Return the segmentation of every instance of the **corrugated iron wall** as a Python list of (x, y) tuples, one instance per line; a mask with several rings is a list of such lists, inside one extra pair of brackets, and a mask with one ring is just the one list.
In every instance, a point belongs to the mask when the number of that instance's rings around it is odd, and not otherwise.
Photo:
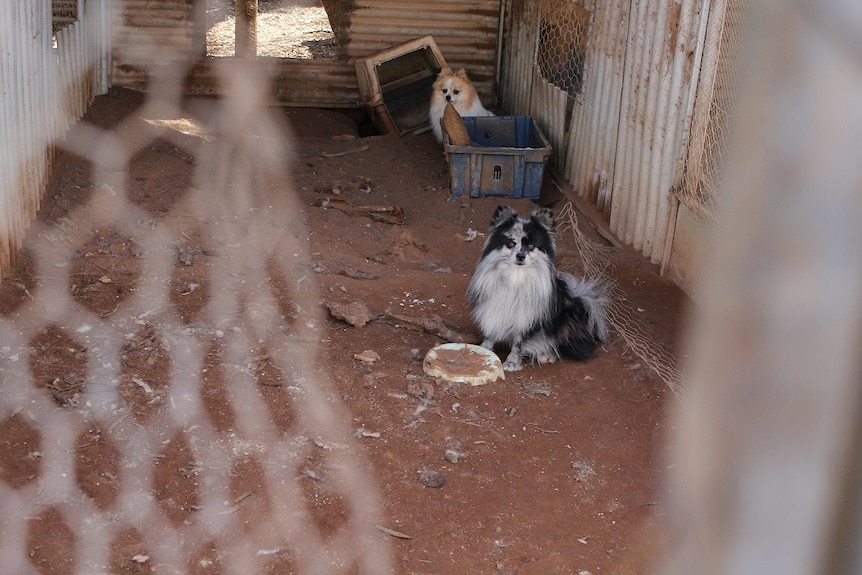
[(7, 143), (0, 157), (0, 278), (11, 269), (26, 232), (38, 209), (49, 174), (54, 145), (83, 113), (95, 95), (107, 91), (109, 78), (109, 0), (89, 0), (77, 14), (79, 20), (61, 29), (52, 37), (52, 4), (50, 0), (4, 0), (0, 5), (0, 141)]
[(114, 46), (112, 79), (114, 84), (142, 88), (146, 87), (149, 70), (166, 61), (185, 61), (202, 52), (204, 47), (195, 48), (194, 43), (194, 13), (192, 0), (114, 0)]
[[(293, 106), (350, 107), (357, 105), (359, 95), (353, 61), (411, 39), (431, 34), (451, 66), (466, 68), (487, 106), (496, 102), (495, 80), (501, 0), (425, 0), (368, 0), (361, 2), (326, 0), (324, 4), (342, 52), (339, 60), (306, 60), (279, 58), (265, 59), (273, 74), (274, 98), (284, 104)], [(161, 58), (193, 62), (186, 87), (186, 94), (198, 95), (219, 93), (218, 80), (210, 58), (198, 59), (205, 52), (204, 39), (194, 23), (195, 13), (192, 0), (116, 0), (116, 37), (123, 40), (115, 43), (114, 84), (146, 89), (149, 69)]]
[[(184, 90), (187, 95), (215, 95), (220, 92), (219, 73), (214, 65), (217, 59), (228, 70), (233, 62), (242, 65), (241, 61), (233, 58), (221, 58), (203, 57), (206, 51), (206, 25), (194, 21), (205, 16), (192, 0), (117, 0), (115, 11), (115, 45), (113, 79), (114, 84), (146, 91), (153, 68), (164, 62), (179, 62), (188, 73)], [(259, 58), (268, 65), (272, 75), (274, 100), (288, 106), (354, 107), (360, 98), (353, 64), (345, 60), (308, 60), (272, 58)]]
[(503, 103), (511, 112), (532, 114), (559, 149), (553, 161), (577, 193), (596, 205), (606, 216), (615, 234), (657, 263), (662, 262), (672, 239), (677, 202), (672, 190), (679, 182), (697, 81), (708, 0), (611, 0), (604, 2), (570, 0), (591, 12), (581, 88), (572, 99), (570, 121), (563, 116), (561, 95), (555, 95), (548, 79), (537, 73), (536, 56), (541, 37), (543, 4), (556, 0), (513, 0), (507, 19), (507, 44), (504, 59)]
[(389, 47), (417, 37), (432, 35), (448, 64), (453, 67), (465, 67), (486, 105), (491, 105), (496, 97), (494, 89), (501, 0), (365, 0), (361, 2), (340, 2), (339, 29), (333, 28), (348, 58), (364, 57)]
[[(503, 106), (508, 113), (526, 114), (529, 109), (535, 54), (535, 40), (538, 28), (535, 24), (536, 4), (535, 0), (507, 0), (506, 7), (504, 36), (505, 35), (500, 76), (500, 92)], [(543, 130), (548, 133), (547, 128), (543, 125)]]
[(702, 261), (703, 255), (712, 251), (704, 231), (712, 226), (716, 218), (719, 201), (724, 192), (723, 177), (729, 159), (731, 119), (735, 117), (742, 71), (747, 64), (745, 47), (750, 33), (757, 33), (748, 25), (754, 4), (749, 0), (714, 0), (711, 4), (707, 23), (697, 91), (681, 184), (675, 187), (676, 195), (680, 200), (672, 248), (662, 263), (663, 270), (679, 285), (688, 291), (694, 292), (700, 280), (697, 267), (691, 263)]
[(619, 126), (629, 13), (631, 0), (610, 0), (593, 11), (585, 68), (585, 80), (581, 98), (575, 105), (566, 150), (566, 163), (563, 167), (565, 176), (575, 189), (602, 212), (606, 219), (610, 221), (612, 175), (613, 175)]
[(627, 45), (616, 160), (612, 174), (610, 226), (624, 242), (632, 244), (654, 263), (661, 263), (672, 239), (677, 203), (673, 189), (681, 180), (685, 145), (688, 133), (697, 75), (696, 56), (701, 50), (705, 21), (701, 13), (702, 0), (652, 2), (648, 0), (636, 0), (632, 5)]

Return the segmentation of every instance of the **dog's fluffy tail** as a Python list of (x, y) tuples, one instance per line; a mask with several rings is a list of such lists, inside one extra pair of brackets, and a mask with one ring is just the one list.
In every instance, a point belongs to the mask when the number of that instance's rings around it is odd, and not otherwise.
[(578, 360), (585, 359), (593, 354), (600, 343), (607, 341), (609, 332), (606, 310), (608, 302), (608, 293), (607, 286), (601, 282), (593, 279), (579, 279), (565, 272), (558, 272), (558, 280), (563, 293), (561, 304), (560, 324), (557, 331), (559, 351), (561, 355)]

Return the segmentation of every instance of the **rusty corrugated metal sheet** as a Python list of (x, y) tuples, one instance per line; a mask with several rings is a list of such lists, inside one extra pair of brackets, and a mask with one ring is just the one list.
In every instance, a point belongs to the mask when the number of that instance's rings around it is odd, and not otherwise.
[(535, 54), (535, 47), (537, 28), (535, 24), (536, 12), (536, 3), (532, 0), (507, 0), (507, 7), (503, 64), (500, 75), (502, 103), (504, 109), (509, 113), (523, 115), (529, 114), (530, 100)]
[[(413, 0), (368, 0), (361, 2), (326, 0), (324, 4), (344, 57), (337, 61), (279, 59), (272, 62), (274, 96), (283, 104), (297, 106), (347, 107), (357, 105), (358, 89), (353, 63), (356, 58), (365, 57), (399, 43), (429, 34), (434, 36), (446, 59), (453, 67), (466, 67), (486, 106), (495, 104), (495, 81), (500, 0), (437, 0), (432, 2)], [(143, 89), (148, 85), (148, 70), (160, 60), (196, 60), (203, 51), (199, 34), (195, 33), (194, 12), (191, 0), (116, 0), (114, 84)], [(218, 94), (218, 84), (206, 59), (193, 67), (187, 86), (188, 94)]]
[(73, 123), (79, 119), (96, 94), (105, 92), (108, 87), (109, 36), (109, 0), (90, 0), (77, 15), (78, 19), (59, 30), (55, 36), (57, 46), (53, 48), (51, 0), (8, 0), (0, 6), (0, 142), (15, 142), (0, 154), (0, 277), (11, 269), (31, 221), (35, 217), (49, 174), (55, 145)]
[(365, 0), (361, 2), (339, 2), (339, 21), (343, 27), (336, 32), (348, 58), (365, 57), (394, 45), (419, 37), (432, 35), (450, 67), (465, 67), (486, 104), (491, 105), (495, 96), (494, 85), (500, 10), (500, 0), (439, 0), (433, 1), (407, 0)]
[[(273, 59), (261, 59), (264, 65), (268, 66), (272, 85), (273, 102), (281, 105), (301, 107), (355, 107), (359, 99), (358, 88), (354, 65), (344, 61)], [(186, 93), (190, 95), (214, 95), (219, 93), (219, 82), (214, 65), (216, 61), (212, 58), (208, 58), (193, 67), (187, 78)], [(234, 62), (239, 66), (243, 65), (241, 60), (226, 58), (220, 60), (229, 67)], [(142, 88), (145, 84), (146, 78), (144, 72), (138, 72), (139, 76), (137, 80)]]
[(659, 3), (648, 0), (640, 0), (633, 5), (628, 35), (618, 140), (612, 187), (610, 224), (616, 235), (650, 258), (653, 263), (660, 263), (671, 240), (677, 204), (672, 189), (680, 182), (684, 146), (690, 125), (689, 111), (693, 102), (693, 82), (697, 81), (693, 55), (702, 47), (705, 14), (708, 10), (708, 0), (666, 1)]
[(114, 55), (113, 84), (135, 87), (139, 86), (143, 77), (143, 84), (147, 85), (143, 71), (165, 61), (187, 60), (195, 54), (194, 37), (194, 16), (192, 0), (114, 0)]
[[(53, 124), (53, 103), (54, 91), (45, 87), (50, 80), (51, 34), (50, 2), (32, 2), (28, 0), (13, 0), (0, 9), (0, 141), (9, 143), (0, 158), (0, 278), (11, 270), (27, 229), (38, 208), (44, 186), (48, 161), (48, 146), (52, 135), (47, 131)], [(40, 69), (47, 63), (47, 69)]]
[[(205, 51), (204, 38), (195, 31), (195, 14), (190, 0), (118, 0), (115, 21), (115, 47), (114, 84), (144, 90), (150, 85), (150, 71), (161, 59), (178, 61), (191, 68), (186, 79), (185, 93), (189, 95), (216, 95), (220, 93), (219, 80), (213, 66), (216, 59), (199, 57)], [(262, 62), (271, 69), (273, 99), (281, 104), (295, 106), (350, 107), (357, 106), (358, 88), (353, 64), (345, 60), (306, 60), (260, 58)], [(222, 62), (229, 67), (233, 61), (242, 66), (242, 61), (225, 57)]]
[(563, 95), (544, 79), (535, 65), (535, 49), (539, 16), (537, 7), (543, 0), (512, 0), (507, 26), (509, 35), (502, 81), (504, 102), (518, 113), (530, 113), (558, 148), (553, 159), (565, 165), (565, 177), (576, 191), (602, 210), (616, 236), (645, 254), (654, 263), (661, 262), (672, 239), (676, 202), (673, 191), (680, 179), (691, 114), (699, 53), (703, 42), (704, 15), (709, 9), (709, 0), (612, 0), (605, 2), (578, 2), (592, 11), (586, 53), (583, 89), (576, 99), (568, 126), (563, 118)]
[(585, 67), (584, 89), (580, 99), (574, 106), (568, 144), (568, 155), (565, 175), (575, 189), (602, 212), (606, 219), (610, 219), (610, 185), (613, 180), (626, 48), (626, 33), (628, 26), (630, 0), (613, 0), (597, 4), (593, 15)]

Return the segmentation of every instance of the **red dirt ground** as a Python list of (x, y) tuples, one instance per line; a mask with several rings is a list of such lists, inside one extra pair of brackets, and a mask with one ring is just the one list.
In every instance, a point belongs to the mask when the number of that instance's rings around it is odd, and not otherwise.
[[(167, 414), (185, 365), (176, 360), (176, 340), (162, 335), (157, 320), (123, 320), (127, 304), (160, 275), (169, 274), (167, 309), (188, 334), (214, 333), (189, 377), (202, 373), (201, 408), (212, 443), (228, 454), (231, 438), (242, 435), (241, 411), (252, 408), (279, 434), (271, 442), (298, 446), (286, 475), (302, 502), (294, 520), (332, 541), (356, 515), (351, 487), (332, 458), (333, 445), (315, 438), (294, 385), (311, 375), (332, 383), (327, 402), (338, 407), (339, 424), (354, 434), (350, 447), (366, 464), (357, 470), (380, 502), (379, 525), (410, 537), (406, 539), (363, 524), (364, 537), (390, 554), (394, 573), (629, 574), (642, 573), (662, 511), (666, 415), (675, 395), (615, 333), (592, 360), (527, 368), (480, 388), (434, 380), (422, 374), (424, 352), (447, 339), (433, 333), (445, 328), (476, 343), (480, 338), (469, 318), (463, 295), (484, 236), (468, 242), (469, 230), (483, 232), (499, 198), (450, 198), (446, 158), (430, 133), (406, 138), (384, 135), (359, 138), (358, 113), (306, 109), (277, 111), (291, 124), (295, 147), (283, 161), (293, 174), (280, 191), (295, 189), (308, 233), (296, 232), (280, 253), (261, 257), (277, 309), (262, 307), (261, 323), (278, 314), (290, 341), (306, 342), (316, 353), (314, 374), (291, 374), (281, 351), (263, 345), (246, 351), (244, 371), (255, 383), (237, 392), (230, 366), (239, 362), (229, 343), (233, 324), (211, 311), (221, 283), (239, 279), (213, 273), (223, 253), (243, 237), (213, 242), (218, 233), (192, 220), (167, 265), (147, 263), (153, 247), (105, 224), (82, 231), (70, 230), (76, 211), (99, 191), (92, 164), (78, 155), (60, 151), (39, 216), (15, 272), (0, 284), (0, 319), (24, 331), (37, 324), (22, 351), (11, 340), (0, 344), (0, 381), (8, 397), (20, 394), (21, 363), (28, 363), (30, 384), (44, 400), (0, 414), (0, 501), (29, 501), (27, 516), (7, 515), (4, 532), (26, 521), (26, 556), (39, 573), (72, 573), (87, 562), (84, 539), (62, 496), (51, 495), (49, 460), (65, 462), (75, 500), (110, 525), (111, 544), (102, 565), (110, 573), (229, 573), (227, 542), (199, 546), (188, 565), (167, 567), (155, 561), (151, 532), (125, 516), (133, 433), (167, 426), (159, 445), (148, 447), (152, 497), (179, 542), (205, 521), (207, 466), (192, 427), (174, 426)], [(218, 177), (219, 164), (198, 162), (200, 139), (186, 133), (152, 140), (137, 151), (126, 168), (127, 197), (151, 227), (187, 217), (179, 213), (192, 192)], [(265, 478), (270, 461), (253, 449), (234, 454), (228, 467), (234, 514), (248, 527), (246, 540), (271, 554), (261, 573), (304, 573), (302, 553), (254, 529), (278, 520), (282, 508)], [(125, 334), (112, 348), (121, 358), (111, 419), (93, 416), (88, 360), (97, 352), (62, 323), (78, 317), (47, 311), (45, 280), (52, 266), (68, 268), (67, 301)], [(654, 342), (674, 351), (687, 299), (633, 250), (615, 249), (615, 280)], [(118, 142), (146, 140), (142, 94), (114, 88), (90, 108), (83, 125), (118, 129)], [(34, 242), (52, 231), (68, 235), (69, 262), (40, 264)], [(55, 411), (75, 434), (63, 450), (48, 444), (45, 427)], [(559, 267), (578, 273), (581, 265), (570, 234), (560, 234)], [(301, 326), (303, 289), (312, 290), (319, 324)], [(337, 201), (397, 208), (371, 216), (338, 210)], [(211, 100), (188, 101), (189, 114), (206, 126)], [(559, 211), (566, 201), (548, 185), (539, 201)], [(274, 257), (290, 260), (297, 245), (308, 251), (291, 270), (273, 265)], [(525, 213), (537, 205), (524, 199), (507, 202)], [(434, 488), (423, 471), (436, 472), (446, 483)], [(369, 349), (380, 358), (369, 364), (354, 357)], [(603, 242), (583, 217), (580, 226), (594, 241)], [(352, 562), (332, 573), (363, 572)], [(343, 305), (357, 326), (336, 317)], [(291, 221), (275, 222), (281, 233), (291, 234)], [(79, 125), (68, 138), (88, 137)], [(329, 209), (314, 206), (329, 198)]]

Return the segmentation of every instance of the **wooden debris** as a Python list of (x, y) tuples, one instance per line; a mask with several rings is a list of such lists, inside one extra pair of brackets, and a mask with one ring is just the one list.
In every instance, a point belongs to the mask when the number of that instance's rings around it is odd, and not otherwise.
[(448, 342), (463, 343), (468, 342), (471, 338), (460, 331), (459, 327), (436, 315), (417, 317), (394, 313), (390, 309), (384, 312), (385, 317), (404, 327), (418, 331), (423, 331), (439, 337)]
[(338, 269), (337, 274), (353, 279), (368, 280), (372, 280), (379, 279), (379, 275), (372, 272), (357, 269), (349, 267)]
[(376, 528), (380, 531), (386, 534), (397, 538), (404, 539), (412, 539), (413, 537), (398, 531), (396, 531), (380, 525), (377, 525)]
[(371, 148), (367, 145), (361, 145), (361, 146), (338, 152), (321, 152), (321, 157), (328, 158), (341, 157), (369, 150)]
[(241, 502), (251, 496), (257, 491), (255, 488), (244, 493), (238, 497), (234, 500), (234, 504), (237, 504)]
[(337, 209), (351, 216), (367, 217), (377, 222), (399, 225), (405, 224), (405, 217), (403, 208), (381, 205), (366, 205), (356, 206), (345, 200), (337, 198), (316, 198), (312, 204), (313, 206), (328, 209)]

